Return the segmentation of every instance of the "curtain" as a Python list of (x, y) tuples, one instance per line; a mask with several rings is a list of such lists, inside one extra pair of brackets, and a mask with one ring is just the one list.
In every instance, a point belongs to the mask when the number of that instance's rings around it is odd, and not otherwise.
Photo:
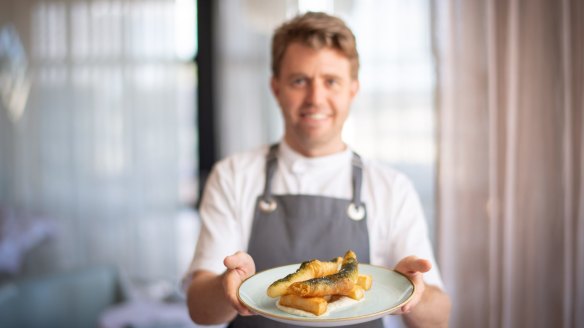
[(575, 0), (508, 0), (471, 1), (447, 0), (434, 2), (434, 32), (438, 69), (439, 146), (438, 193), (438, 254), (447, 288), (453, 300), (451, 327), (584, 327), (584, 157), (583, 110), (584, 104), (584, 2)]

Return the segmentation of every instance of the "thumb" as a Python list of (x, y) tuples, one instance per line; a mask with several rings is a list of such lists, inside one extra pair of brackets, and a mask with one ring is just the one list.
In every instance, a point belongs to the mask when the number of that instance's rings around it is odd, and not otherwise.
[(429, 271), (432, 267), (431, 262), (425, 259), (422, 259), (415, 256), (408, 256), (400, 261), (396, 266), (396, 270), (406, 274), (413, 274), (419, 272), (424, 273)]
[(255, 265), (252, 257), (248, 254), (242, 251), (238, 251), (232, 255), (226, 257), (223, 262), (226, 268), (230, 270), (236, 270), (244, 273), (246, 276), (255, 273)]
[(425, 259), (415, 259), (415, 260), (411, 262), (410, 270), (416, 272), (420, 272), (424, 273), (429, 271), (432, 267), (431, 262)]

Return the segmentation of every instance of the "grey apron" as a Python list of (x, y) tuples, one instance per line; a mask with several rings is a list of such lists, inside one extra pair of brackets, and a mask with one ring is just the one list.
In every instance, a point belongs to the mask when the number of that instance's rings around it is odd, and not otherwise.
[[(343, 255), (349, 249), (354, 250), (360, 263), (370, 263), (369, 238), (367, 228), (365, 205), (361, 201), (360, 197), (362, 178), (362, 162), (357, 154), (353, 154), (352, 165), (353, 195), (352, 199), (344, 199), (307, 195), (272, 195), (271, 188), (272, 177), (277, 166), (278, 144), (271, 146), (266, 162), (266, 175), (264, 193), (258, 197), (251, 234), (248, 247), (248, 252), (254, 260), (257, 272), (271, 268), (313, 259), (327, 260)], [(229, 326), (234, 328), (299, 327), (267, 319), (258, 315), (252, 316), (237, 316)], [(365, 323), (345, 327), (359, 327), (374, 328), (383, 327), (382, 321), (379, 319)]]

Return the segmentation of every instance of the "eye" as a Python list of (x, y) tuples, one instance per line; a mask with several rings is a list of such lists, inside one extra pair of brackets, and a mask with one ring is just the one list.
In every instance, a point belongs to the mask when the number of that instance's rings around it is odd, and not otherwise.
[(301, 77), (297, 78), (295, 78), (291, 80), (291, 84), (294, 86), (300, 87), (301, 86), (305, 86), (307, 82), (306, 79), (307, 78)]
[(332, 86), (336, 86), (340, 84), (340, 81), (336, 78), (327, 78), (325, 82), (327, 86), (334, 87)]

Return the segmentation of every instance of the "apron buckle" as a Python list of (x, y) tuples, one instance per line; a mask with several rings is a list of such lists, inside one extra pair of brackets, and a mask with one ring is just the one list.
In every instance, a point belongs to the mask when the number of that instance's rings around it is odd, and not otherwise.
[(350, 203), (347, 210), (347, 215), (348, 213), (349, 218), (355, 221), (359, 221), (363, 219), (365, 216), (365, 208), (363, 205), (357, 206), (353, 203)]
[(276, 210), (277, 206), (277, 204), (275, 200), (271, 199), (268, 200), (260, 199), (259, 203), (259, 207), (261, 211), (266, 213), (270, 213)]

